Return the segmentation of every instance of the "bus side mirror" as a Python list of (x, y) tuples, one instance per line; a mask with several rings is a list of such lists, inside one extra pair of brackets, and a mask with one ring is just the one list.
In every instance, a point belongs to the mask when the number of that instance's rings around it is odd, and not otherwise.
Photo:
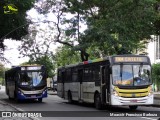
[(46, 73), (46, 78), (48, 78), (48, 73)]

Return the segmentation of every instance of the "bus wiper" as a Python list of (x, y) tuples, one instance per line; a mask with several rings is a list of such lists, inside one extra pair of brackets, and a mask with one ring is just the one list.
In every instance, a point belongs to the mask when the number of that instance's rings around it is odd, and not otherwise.
[(123, 68), (123, 64), (121, 62), (120, 67), (120, 71), (121, 83), (122, 81), (122, 74)]

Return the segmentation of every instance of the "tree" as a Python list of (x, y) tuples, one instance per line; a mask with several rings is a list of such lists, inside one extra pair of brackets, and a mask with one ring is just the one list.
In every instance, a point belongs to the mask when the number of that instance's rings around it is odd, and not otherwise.
[[(3, 49), (4, 49), (4, 47), (3, 43), (4, 39), (9, 38), (15, 39), (17, 40), (21, 40), (21, 37), (27, 34), (28, 32), (28, 22), (26, 18), (26, 11), (30, 9), (32, 6), (33, 8), (34, 2), (36, 0), (23, 0), (19, 1), (7, 0), (1, 0), (0, 3), (0, 19), (1, 17), (0, 24), (0, 28), (1, 26), (0, 33), (0, 48)], [(4, 9), (3, 7), (8, 4), (12, 4), (16, 6), (18, 8), (18, 12), (15, 14), (4, 14)]]
[(78, 54), (78, 51), (71, 50), (73, 49), (68, 46), (63, 45), (63, 46), (57, 48), (55, 56), (56, 66), (56, 67), (63, 66), (71, 64), (74, 64), (80, 62), (81, 60), (80, 54)]
[(34, 23), (30, 25), (29, 30), (29, 34), (25, 36), (22, 40), (22, 44), (21, 45), (18, 49), (19, 49), (21, 55), (29, 57), (31, 61), (34, 61), (38, 59), (43, 56), (51, 56), (49, 57), (53, 56), (53, 50), (52, 46), (55, 44), (54, 39), (55, 34), (56, 34), (54, 30), (54, 23), (46, 23), (40, 22), (38, 23)]
[[(97, 57), (102, 57), (107, 55), (120, 54), (125, 54), (132, 53), (136, 50), (143, 46), (139, 43), (144, 39), (149, 39), (151, 34), (155, 34), (155, 27), (153, 23), (157, 20), (157, 13), (154, 8), (154, 5), (158, 2), (155, 0), (142, 0), (144, 1), (136, 0), (120, 0), (122, 1), (116, 0), (109, 1), (101, 0), (92, 0), (92, 2), (85, 0), (56, 0), (54, 1), (50, 0), (42, 1), (40, 5), (36, 7), (40, 14), (45, 14), (49, 12), (54, 14), (53, 21), (54, 19), (54, 29), (50, 30), (55, 31), (54, 35), (55, 36), (48, 41), (56, 42), (60, 43), (69, 47), (73, 50), (78, 54), (80, 53), (81, 59), (83, 61), (88, 60), (89, 55), (87, 52), (91, 50), (98, 53)], [(84, 32), (80, 32), (81, 23), (87, 24), (87, 28)], [(73, 16), (69, 18), (67, 15)], [(79, 43), (75, 46), (75, 42)], [(96, 51), (93, 50), (96, 48)], [(29, 48), (29, 46), (25, 49)]]
[[(153, 6), (156, 2), (156, 0), (149, 1), (147, 0), (142, 1), (136, 0), (137, 1), (127, 0), (123, 0), (119, 1), (119, 0), (108, 1), (98, 0), (94, 0), (91, 2), (84, 0), (78, 1), (66, 0), (67, 9), (72, 12), (77, 12), (75, 13), (81, 12), (79, 13), (83, 15), (82, 19), (86, 20), (86, 22), (88, 26), (88, 28), (81, 37), (82, 39), (81, 43), (85, 43), (94, 45), (95, 46), (99, 46), (99, 50), (101, 50), (103, 54), (104, 53), (108, 53), (105, 55), (120, 54), (133, 53), (135, 46), (137, 46), (141, 40), (150, 38), (150, 35), (155, 33), (155, 29), (153, 24), (156, 20), (157, 15), (155, 11)], [(106, 49), (103, 48), (105, 47)]]
[(3, 84), (4, 82), (4, 74), (5, 70), (4, 65), (0, 63), (0, 84)]
[[(61, 35), (61, 31), (59, 23), (69, 24), (69, 27), (65, 28), (65, 34), (67, 38), (74, 39), (74, 41), (78, 41), (79, 45), (79, 50), (84, 50), (80, 53), (86, 53), (87, 48), (91, 46), (98, 47), (98, 50), (105, 55), (122, 54), (133, 53), (137, 47), (142, 47), (138, 44), (144, 39), (150, 39), (150, 35), (155, 34), (156, 29), (153, 23), (157, 20), (158, 15), (154, 7), (157, 2), (156, 0), (149, 1), (147, 0), (142, 1), (138, 0), (120, 0), (122, 1), (116, 0), (109, 1), (101, 0), (92, 0), (92, 2), (85, 0), (62, 0), (58, 3), (61, 7), (56, 7), (59, 12), (57, 19), (57, 28), (59, 33), (57, 37), (57, 41), (55, 41), (67, 45), (71, 47), (76, 47), (66, 41), (62, 41), (62, 39), (58, 39)], [(82, 33), (79, 32), (79, 22), (87, 23), (88, 28)], [(68, 19), (67, 17), (62, 16), (62, 14), (72, 14), (73, 17)], [(84, 56), (89, 57), (88, 53), (82, 57), (82, 60), (85, 60)], [(52, 12), (56, 11), (52, 8)], [(76, 40), (75, 35), (77, 38)], [(78, 49), (73, 49), (76, 50)]]
[[(39, 10), (40, 9), (39, 7), (35, 8), (38, 9), (39, 12), (40, 13), (44, 14), (49, 13), (46, 11), (49, 11), (53, 13), (55, 17), (53, 18), (54, 20), (56, 16), (56, 21), (53, 23), (55, 24), (57, 33), (52, 41), (57, 42), (61, 44), (66, 45), (72, 48), (76, 51), (80, 51), (82, 61), (88, 60), (89, 54), (87, 53), (86, 52), (85, 48), (80, 45), (76, 45), (75, 47), (74, 43), (75, 41), (79, 41), (79, 32), (77, 33), (76, 34), (78, 25), (77, 27), (77, 19), (74, 18), (69, 21), (71, 22), (67, 22), (68, 20), (66, 18), (67, 14), (68, 14), (65, 7), (66, 5), (63, 3), (66, 1), (62, 0), (57, 0), (53, 1), (51, 0), (47, 0), (49, 1), (44, 1), (40, 3), (41, 5), (40, 4), (41, 8), (43, 6), (43, 10)], [(76, 36), (77, 34), (77, 38)]]
[(154, 90), (155, 90), (159, 91), (160, 89), (160, 80), (159, 82), (160, 76), (160, 63), (156, 63), (158, 64), (153, 64), (152, 67), (152, 78), (154, 85), (155, 87), (156, 85), (156, 90), (154, 86)]

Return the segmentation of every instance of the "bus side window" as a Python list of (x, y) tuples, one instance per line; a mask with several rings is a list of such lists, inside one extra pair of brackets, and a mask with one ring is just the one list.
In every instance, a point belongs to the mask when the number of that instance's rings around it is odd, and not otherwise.
[(16, 73), (15, 78), (15, 82), (18, 83), (20, 79), (20, 74), (18, 73)]
[(83, 79), (83, 69), (78, 69), (78, 82), (82, 83)]
[(72, 69), (72, 80), (73, 82), (77, 82), (78, 80), (78, 72), (76, 68)]
[(58, 77), (57, 82), (61, 83), (62, 81), (62, 73), (59, 69), (58, 72)]
[(90, 67), (87, 68), (85, 68), (84, 71), (84, 81), (88, 82), (92, 81), (91, 77), (92, 79), (92, 72)]
[(95, 85), (98, 86), (100, 85), (100, 69), (97, 65), (96, 67), (93, 67), (93, 81), (95, 81)]
[(71, 73), (71, 69), (67, 69), (66, 72), (66, 81), (70, 81), (68, 82), (72, 81)]

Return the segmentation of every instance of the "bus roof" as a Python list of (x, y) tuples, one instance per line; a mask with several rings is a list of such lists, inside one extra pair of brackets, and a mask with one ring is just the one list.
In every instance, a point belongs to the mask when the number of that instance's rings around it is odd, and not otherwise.
[(23, 70), (21, 71), (26, 70), (39, 70), (45, 65), (41, 65), (34, 64), (30, 65), (22, 65), (16, 66), (12, 66), (12, 68), (4, 72), (7, 74), (7, 73), (16, 72), (18, 70)]
[(78, 63), (74, 64), (67, 65), (59, 68), (59, 69), (63, 69), (66, 68), (79, 66), (87, 64), (96, 63), (108, 60), (108, 57), (104, 58), (100, 58), (92, 60), (90, 60)]
[(24, 65), (12, 66), (12, 68), (17, 67), (27, 67), (38, 66), (42, 66), (44, 65), (36, 64), (28, 64)]
[[(117, 55), (109, 56), (105, 57), (92, 60), (84, 61), (79, 63), (67, 65), (59, 68), (57, 69), (63, 69), (67, 68), (74, 67), (87, 64), (99, 62), (105, 61), (109, 60), (112, 64), (114, 63), (129, 62), (146, 62), (150, 63), (149, 57), (144, 55), (140, 55), (128, 54), (125, 54), (121, 55)], [(114, 59), (117, 58), (116, 60)]]

